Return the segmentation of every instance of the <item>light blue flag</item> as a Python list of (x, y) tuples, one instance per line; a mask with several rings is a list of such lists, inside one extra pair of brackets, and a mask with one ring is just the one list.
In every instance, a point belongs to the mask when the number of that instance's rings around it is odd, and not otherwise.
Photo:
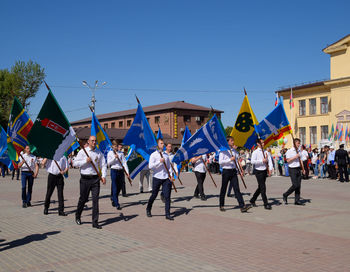
[(0, 139), (0, 157), (7, 149), (7, 134), (4, 129), (0, 125), (1, 130)]
[(123, 143), (130, 146), (134, 143), (136, 152), (140, 154), (144, 159), (148, 161), (151, 153), (155, 151), (157, 146), (156, 140), (145, 115), (142, 108), (141, 104), (138, 104), (136, 115), (132, 124), (125, 137), (124, 138)]
[(93, 111), (92, 116), (91, 131), (91, 135), (96, 137), (97, 143), (97, 148), (103, 153), (105, 158), (107, 159), (107, 155), (110, 150), (112, 150), (112, 145), (110, 140), (108, 136), (103, 129), (100, 124)]
[(11, 160), (9, 156), (8, 157), (8, 153), (7, 148), (2, 154), (0, 157), (0, 162), (1, 162), (6, 165), (8, 166), (6, 167), (10, 168), (8, 169), (12, 171), (14, 168)]
[[(186, 125), (185, 129), (181, 144), (181, 146), (183, 146), (191, 136), (191, 133), (187, 126)], [(178, 165), (177, 163), (177, 172), (180, 176), (180, 172), (182, 167), (182, 163), (181, 161)]]
[(283, 106), (282, 98), (280, 98), (280, 102), (259, 124), (255, 126), (255, 131), (259, 134), (260, 138), (264, 140), (265, 147), (267, 147), (275, 142), (275, 141), (288, 134), (291, 133), (291, 127)]
[(173, 162), (178, 164), (183, 161), (191, 158), (197, 156), (205, 154), (219, 150), (221, 151), (229, 149), (228, 143), (227, 143), (225, 135), (219, 122), (215, 114), (211, 119), (193, 135), (188, 139), (184, 145), (179, 148), (172, 161)]
[(75, 140), (67, 150), (65, 153), (65, 156), (68, 157), (68, 155), (75, 151), (76, 149), (80, 147), (80, 144)]

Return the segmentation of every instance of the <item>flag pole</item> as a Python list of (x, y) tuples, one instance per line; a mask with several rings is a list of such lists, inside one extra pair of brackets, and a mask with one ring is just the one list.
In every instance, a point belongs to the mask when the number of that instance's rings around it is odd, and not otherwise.
[(62, 170), (57, 161), (55, 159), (54, 161), (60, 172), (62, 172)]
[(118, 160), (118, 161), (122, 167), (122, 168), (124, 172), (127, 177), (130, 184), (132, 187), (132, 181), (124, 166), (121, 161), (118, 155), (114, 149), (113, 150), (113, 146), (112, 149)]
[[(295, 144), (293, 133), (291, 133), (293, 144), (294, 147), (297, 154), (299, 153)], [(300, 157), (298, 158), (299, 160), (299, 162), (302, 169), (303, 175), (305, 172), (304, 166), (303, 164)]]
[[(168, 174), (170, 180), (172, 184), (175, 191), (176, 193), (177, 191), (177, 190), (172, 177), (168, 168), (166, 165), (165, 161), (164, 160), (163, 164)], [(164, 158), (162, 152), (159, 148), (157, 148), (159, 153), (160, 153), (161, 158)]]
[(34, 174), (34, 173), (30, 166), (29, 166), (27, 162), (24, 158), (21, 153), (19, 153), (20, 157), (21, 157), (25, 164), (28, 168), (30, 171), (33, 176)]
[(204, 163), (205, 167), (211, 178), (211, 179), (217, 189), (217, 185), (214, 180), (207, 166), (202, 157), (201, 158), (202, 162)]

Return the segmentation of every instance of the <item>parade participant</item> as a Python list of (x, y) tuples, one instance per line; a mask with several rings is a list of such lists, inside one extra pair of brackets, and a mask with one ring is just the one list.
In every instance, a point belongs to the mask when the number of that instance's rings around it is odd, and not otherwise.
[(118, 141), (113, 140), (112, 142), (112, 146), (113, 150), (109, 151), (107, 157), (107, 163), (111, 168), (112, 191), (112, 200), (114, 204), (113, 206), (114, 206), (119, 210), (121, 210), (120, 203), (119, 205), (118, 197), (122, 188), (123, 184), (125, 184), (125, 177), (124, 168), (128, 176), (129, 172), (125, 156), (122, 149), (122, 145), (117, 142)]
[(254, 207), (256, 206), (255, 202), (260, 193), (261, 195), (265, 209), (271, 210), (271, 206), (268, 202), (266, 194), (266, 181), (267, 175), (271, 176), (271, 172), (273, 169), (273, 164), (268, 152), (263, 150), (264, 146), (264, 141), (261, 139), (257, 139), (256, 144), (257, 142), (258, 148), (253, 151), (252, 155), (251, 162), (254, 166), (254, 173), (256, 177), (258, 183), (258, 187), (253, 196), (250, 200), (250, 202)]
[(328, 174), (329, 174), (328, 178), (332, 179), (336, 179), (336, 171), (334, 162), (335, 158), (335, 151), (333, 146), (330, 146), (329, 149), (327, 159), (327, 166)]
[(287, 197), (294, 192), (295, 192), (295, 205), (304, 205), (304, 203), (300, 202), (301, 182), (301, 171), (300, 158), (301, 156), (299, 152), (300, 143), (300, 139), (296, 138), (294, 140), (294, 145), (295, 147), (290, 148), (286, 153), (286, 159), (288, 164), (288, 168), (291, 179), (292, 185), (283, 195), (283, 200), (285, 204), (288, 204)]
[(339, 174), (340, 175), (339, 180), (340, 182), (344, 182), (344, 175), (345, 177), (345, 181), (348, 182), (349, 182), (349, 178), (347, 168), (350, 162), (349, 160), (349, 156), (346, 150), (344, 150), (344, 144), (341, 144), (335, 154), (335, 161), (338, 168)]
[(143, 193), (143, 182), (145, 178), (146, 180), (147, 185), (148, 189), (148, 192), (151, 192), (152, 190), (152, 183), (150, 177), (150, 170), (147, 163), (147, 165), (140, 171), (139, 187), (140, 193)]
[[(37, 158), (33, 155), (31, 154), (30, 147), (27, 145), (23, 151), (22, 155), (20, 157), (20, 161), (18, 165), (19, 168), (21, 168), (21, 172), (22, 194), (22, 207), (25, 208), (30, 207), (31, 205), (32, 189), (34, 180), (37, 176), (39, 171), (39, 167), (37, 162)], [(27, 191), (27, 187), (28, 185), (28, 189)]]
[(89, 156), (86, 155), (83, 149), (79, 151), (75, 160), (74, 161), (74, 166), (80, 167), (80, 172), (81, 176), (80, 181), (80, 195), (75, 216), (75, 220), (78, 225), (81, 225), (81, 215), (85, 204), (88, 200), (89, 195), (91, 190), (93, 204), (92, 211), (92, 224), (93, 228), (101, 229), (102, 227), (98, 224), (99, 208), (99, 204), (100, 182), (99, 184), (100, 179), (99, 175), (96, 170), (98, 169), (93, 167), (93, 163), (97, 167), (102, 170), (102, 176), (101, 180), (104, 185), (106, 181), (107, 168), (105, 159), (102, 153), (96, 147), (96, 136), (90, 136), (88, 142), (88, 146), (85, 150)]
[[(59, 161), (55, 161), (48, 159), (44, 158), (41, 164), (44, 168), (45, 166), (48, 173), (47, 190), (45, 199), (44, 210), (43, 214), (47, 215), (50, 204), (50, 200), (55, 187), (57, 187), (58, 203), (59, 203), (58, 212), (58, 216), (64, 216), (68, 215), (64, 211), (64, 197), (63, 193), (64, 185), (64, 179), (63, 175), (68, 172), (69, 168), (67, 159), (64, 155)], [(57, 163), (60, 167), (58, 169)]]
[(234, 141), (233, 137), (229, 136), (228, 135), (227, 140), (230, 150), (221, 151), (219, 155), (219, 163), (223, 169), (222, 174), (222, 184), (220, 192), (220, 198), (219, 203), (220, 211), (225, 211), (224, 205), (225, 197), (226, 192), (228, 183), (232, 181), (234, 193), (239, 205), (241, 212), (246, 212), (252, 207), (249, 205), (245, 205), (239, 186), (238, 182), (237, 173), (237, 167), (236, 160), (239, 156), (238, 152), (234, 148)]
[(191, 159), (191, 163), (193, 164), (194, 168), (194, 172), (197, 180), (197, 184), (196, 188), (194, 192), (194, 196), (195, 198), (199, 198), (199, 194), (200, 196), (203, 201), (207, 200), (207, 199), (204, 193), (204, 189), (203, 185), (206, 175), (206, 165), (205, 167), (207, 156), (205, 155), (200, 155), (202, 156), (198, 156)]
[(162, 191), (164, 195), (165, 203), (165, 213), (166, 219), (171, 220), (175, 220), (170, 214), (170, 199), (172, 182), (170, 180), (172, 174), (172, 170), (170, 164), (169, 156), (163, 154), (164, 143), (162, 139), (158, 139), (157, 142), (158, 146), (158, 150), (154, 151), (151, 155), (149, 161), (149, 168), (153, 170), (152, 193), (149, 199), (148, 204), (146, 209), (146, 213), (148, 217), (152, 217), (151, 211), (153, 203), (157, 196), (160, 188), (162, 185)]
[(301, 148), (302, 152), (301, 150), (300, 158), (303, 164), (305, 170), (305, 174), (303, 175), (303, 179), (308, 179), (309, 177), (309, 171), (308, 162), (309, 156), (307, 151), (305, 145), (302, 145)]

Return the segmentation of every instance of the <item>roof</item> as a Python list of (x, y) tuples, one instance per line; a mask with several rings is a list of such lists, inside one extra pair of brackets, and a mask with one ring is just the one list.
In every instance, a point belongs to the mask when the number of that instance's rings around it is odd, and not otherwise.
[[(211, 111), (211, 108), (209, 108), (193, 104), (187, 103), (183, 101), (174, 101), (176, 102), (171, 102), (152, 106), (144, 107), (143, 108), (143, 112), (148, 113), (172, 109), (194, 110), (201, 111)], [(117, 118), (116, 117), (128, 116), (132, 116), (136, 114), (137, 108), (136, 108), (134, 109), (133, 109), (121, 111), (109, 113), (97, 115), (98, 120)], [(75, 124), (87, 122), (91, 121), (91, 117), (87, 118), (71, 122), (71, 124)], [(214, 112), (221, 113), (223, 113), (223, 111), (215, 109), (214, 108)]]
[(316, 82), (310, 83), (299, 85), (291, 86), (287, 88), (285, 88), (275, 91), (277, 93), (289, 91), (288, 92), (292, 89), (293, 89), (293, 91), (301, 89), (304, 89), (316, 87), (325, 85), (325, 81), (318, 81)]
[(328, 54), (330, 54), (334, 53), (338, 51), (345, 50), (348, 46), (349, 41), (350, 43), (350, 34), (333, 43), (322, 50), (324, 52)]
[[(128, 129), (108, 128), (105, 131), (110, 139), (120, 140), (120, 141), (124, 139), (124, 138), (127, 133)], [(91, 134), (91, 128), (76, 128), (75, 131), (77, 135), (78, 138), (83, 140), (87, 140)], [(180, 145), (182, 140), (183, 139), (175, 139), (171, 138), (169, 134), (163, 134), (163, 138), (165, 142), (166, 143), (170, 143), (176, 145)]]

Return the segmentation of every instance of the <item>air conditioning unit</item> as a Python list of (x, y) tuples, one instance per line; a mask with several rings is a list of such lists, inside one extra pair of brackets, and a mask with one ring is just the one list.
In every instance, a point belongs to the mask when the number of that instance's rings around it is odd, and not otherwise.
[(198, 123), (199, 122), (201, 121), (201, 118), (198, 116), (196, 116), (195, 119)]

